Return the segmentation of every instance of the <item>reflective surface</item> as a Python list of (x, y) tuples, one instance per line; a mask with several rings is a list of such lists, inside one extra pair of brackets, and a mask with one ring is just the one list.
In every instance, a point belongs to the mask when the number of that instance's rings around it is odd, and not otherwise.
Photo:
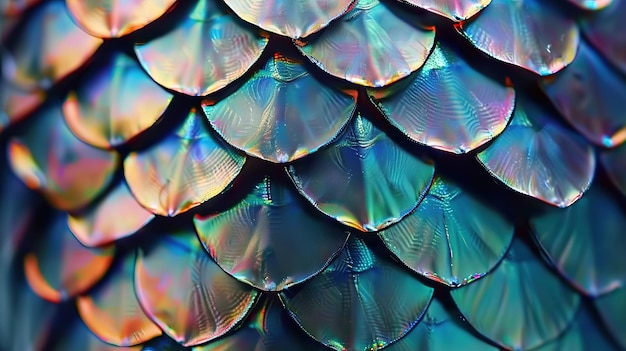
[(596, 163), (594, 151), (576, 135), (551, 120), (550, 114), (528, 99), (518, 100), (511, 124), (486, 150), (478, 153), (477, 158), (492, 175), (514, 190), (558, 207), (567, 207), (579, 199), (589, 186), (593, 178)]
[(483, 145), (501, 133), (508, 123), (514, 108), (515, 92), (510, 84), (504, 85), (489, 78), (476, 71), (470, 66), (453, 50), (442, 43), (437, 43), (426, 63), (419, 71), (411, 75), (410, 82), (407, 87), (395, 93), (399, 89), (393, 86), (384, 91), (370, 90), (369, 94), (378, 107), (393, 125), (414, 141), (444, 151), (456, 153), (467, 153)]
[[(217, 0), (200, 0), (182, 23), (166, 34), (150, 41), (135, 46), (135, 50), (142, 65), (155, 81), (172, 90), (192, 96), (201, 96), (215, 92), (242, 76), (260, 56), (268, 42), (268, 39), (257, 35), (251, 27), (243, 24), (234, 15), (226, 13)], [(171, 49), (178, 46), (177, 50)]]
[(574, 59), (579, 41), (579, 32), (575, 22), (541, 0), (494, 0), (475, 20), (461, 23), (458, 27), (459, 31), (470, 40), (472, 44), (485, 53), (497, 59), (526, 69), (542, 76), (548, 75), (559, 71), (569, 64)]
[(296, 191), (283, 182), (265, 177), (246, 198), (233, 207), (224, 212), (194, 219), (196, 229), (203, 244), (222, 269), (239, 280), (262, 290), (279, 291), (301, 282), (317, 274), (335, 257), (342, 248), (347, 238), (347, 234), (342, 228), (310, 214), (298, 200)]
[(396, 13), (402, 10), (395, 8), (387, 8), (393, 5), (375, 0), (358, 0), (354, 8), (328, 29), (299, 49), (315, 64), (332, 75), (360, 85), (381, 87), (403, 78), (423, 65), (434, 44), (435, 32), (434, 27), (421, 27), (416, 16), (407, 18), (399, 17)]
[(491, 3), (491, 0), (415, 0), (403, 0), (403, 1), (448, 18), (454, 21), (464, 21), (476, 14)]
[(488, 273), (503, 257), (508, 248), (513, 237), (514, 225), (494, 209), (486, 205), (479, 199), (464, 191), (453, 182), (444, 178), (437, 177), (426, 196), (414, 212), (408, 215), (403, 221), (380, 232), (379, 235), (389, 250), (393, 253), (405, 264), (414, 271), (438, 282), (454, 287), (470, 283)]
[(207, 100), (203, 102), (203, 109), (212, 125), (227, 142), (250, 155), (272, 162), (288, 162), (305, 156), (315, 151), (332, 140), (346, 124), (354, 112), (356, 103), (356, 91), (351, 96), (323, 85), (307, 72), (300, 61), (276, 53), (251, 79), (235, 92), (218, 102)]
[(593, 45), (603, 56), (623, 73), (626, 73), (626, 40), (626, 36), (617, 34), (622, 26), (622, 20), (626, 11), (626, 1), (622, 0), (613, 0), (609, 6), (603, 10), (593, 14), (593, 16), (589, 16), (582, 21), (581, 27), (585, 35)]
[(626, 306), (624, 302), (626, 298), (626, 288), (622, 288), (597, 300), (596, 301), (596, 306), (603, 320), (620, 346), (621, 348), (626, 348), (626, 334), (623, 333), (623, 326), (626, 325)]
[(625, 144), (615, 149), (608, 150), (601, 153), (600, 159), (604, 168), (615, 186), (622, 194), (626, 195), (626, 144)]
[(417, 206), (430, 186), (434, 173), (434, 165), (430, 161), (413, 155), (396, 144), (359, 113), (353, 120), (344, 133), (329, 147), (304, 160), (289, 167), (289, 173), (298, 190), (320, 211), (344, 224), (365, 232), (377, 231), (399, 221)]
[(158, 143), (147, 150), (132, 153), (124, 160), (124, 174), (133, 194), (140, 204), (153, 213), (162, 216), (173, 216), (197, 206), (220, 193), (227, 188), (241, 170), (245, 161), (245, 157), (234, 152), (208, 131), (203, 116), (194, 107), (189, 113), (182, 125)]

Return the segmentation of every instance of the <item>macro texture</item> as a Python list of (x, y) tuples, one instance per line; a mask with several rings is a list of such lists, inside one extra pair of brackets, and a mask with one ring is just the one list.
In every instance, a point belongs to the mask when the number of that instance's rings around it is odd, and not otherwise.
[(621, 105), (626, 99), (626, 41), (619, 24), (626, 15), (626, 0), (0, 0), (0, 350), (107, 351), (263, 351), (322, 350), (353, 351), (482, 351), (626, 351), (626, 116)]

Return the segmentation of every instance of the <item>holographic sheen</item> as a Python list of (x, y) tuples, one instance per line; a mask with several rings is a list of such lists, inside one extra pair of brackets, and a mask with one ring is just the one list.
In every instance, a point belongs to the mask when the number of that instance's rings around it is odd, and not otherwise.
[(78, 138), (94, 146), (102, 148), (109, 148), (121, 145), (150, 127), (159, 119), (172, 99), (172, 95), (154, 83), (134, 60), (122, 53), (116, 53), (102, 68), (89, 70), (75, 91), (70, 92), (63, 105), (64, 116), (69, 127)]
[(228, 143), (252, 156), (276, 163), (289, 162), (307, 155), (316, 151), (336, 137), (352, 116), (356, 107), (356, 92), (343, 93), (326, 86), (307, 73), (301, 61), (276, 54), (251, 79), (235, 92), (224, 99), (217, 102), (208, 100), (203, 101), (203, 109), (212, 125)]
[(626, 304), (623, 302), (626, 301), (626, 288), (622, 288), (595, 300), (594, 299), (595, 305), (604, 323), (616, 341), (617, 341), (621, 348), (626, 349), (626, 333), (624, 333), (624, 327), (626, 324)]
[(48, 88), (80, 67), (89, 59), (101, 44), (102, 40), (89, 36), (76, 26), (69, 15), (63, 1), (59, 0), (53, 0), (46, 2), (34, 10), (28, 26), (24, 26), (7, 49), (12, 60), (3, 59), (2, 64), (5, 78), (20, 88), (29, 91)]
[(49, 350), (54, 351), (141, 351), (143, 346), (122, 347), (114, 346), (106, 343), (101, 340), (88, 329), (80, 319), (75, 318), (70, 321), (64, 321), (66, 328), (64, 334), (58, 338), (53, 347), (47, 349)]
[(345, 14), (352, 6), (355, 0), (232, 0), (223, 0), (227, 5), (242, 19), (270, 32), (296, 39), (303, 38), (324, 28), (333, 20)]
[(599, 55), (582, 40), (577, 56), (568, 69), (543, 80), (543, 88), (550, 99), (565, 118), (580, 132), (589, 140), (599, 146), (614, 147), (626, 141), (626, 116), (622, 105), (626, 98), (626, 79), (607, 65)]
[(501, 133), (505, 128), (513, 112), (515, 100), (515, 90), (508, 84), (504, 85), (493, 80), (475, 70), (470, 66), (450, 48), (438, 42), (425, 65), (411, 76), (408, 86), (392, 94), (393, 86), (387, 91), (370, 90), (369, 95), (389, 121), (412, 140), (436, 149), (459, 154), (469, 152), (483, 145)]
[(626, 144), (624, 144), (617, 148), (605, 151), (600, 154), (600, 160), (609, 177), (618, 190), (626, 197)]
[(157, 144), (146, 150), (132, 153), (124, 160), (125, 177), (133, 194), (139, 203), (154, 214), (165, 216), (174, 216), (195, 207), (220, 193), (228, 187), (241, 170), (246, 158), (232, 151), (207, 130), (206, 122), (200, 112), (192, 108), (182, 125)]
[(464, 21), (475, 15), (490, 4), (492, 0), (400, 0), (402, 1), (445, 17), (455, 22)]
[(623, 73), (626, 74), (626, 35), (621, 35), (623, 28), (623, 20), (626, 13), (626, 1), (622, 0), (613, 0), (606, 8), (591, 15), (584, 18), (581, 22), (581, 28), (585, 36), (591, 43), (603, 56)]
[(424, 285), (415, 277), (393, 262), (378, 256), (360, 239), (351, 237), (341, 254), (333, 263), (320, 274), (304, 284), (301, 289), (293, 293), (288, 291), (281, 293), (281, 299), (299, 325), (311, 336), (325, 345), (335, 350), (353, 351), (382, 349), (404, 336), (423, 315), (433, 295), (433, 289)]
[(384, 349), (388, 351), (442, 351), (446, 350), (455, 351), (461, 350), (474, 351), (497, 351), (497, 348), (481, 340), (467, 330), (467, 326), (463, 324), (462, 320), (456, 311), (452, 313), (445, 308), (437, 299), (433, 299), (430, 304), (422, 320), (405, 336), (396, 342)]
[(354, 8), (328, 29), (298, 48), (314, 63), (330, 74), (353, 83), (373, 87), (382, 87), (409, 75), (423, 65), (434, 44), (435, 27), (421, 27), (416, 16), (410, 22), (405, 18), (400, 17), (393, 11), (401, 11), (389, 4), (381, 3), (377, 0), (358, 0)]
[(280, 291), (302, 282), (320, 272), (342, 249), (349, 235), (342, 228), (313, 215), (299, 202), (297, 193), (282, 182), (265, 177), (246, 198), (233, 207), (224, 212), (194, 219), (195, 226), (201, 240), (211, 255), (224, 271), (241, 281), (259, 289), (269, 291)]
[(294, 183), (303, 196), (320, 211), (344, 224), (365, 232), (375, 232), (399, 221), (416, 207), (428, 190), (434, 175), (434, 164), (430, 161), (416, 156), (403, 149), (359, 113), (338, 140), (329, 147), (289, 167), (289, 173)]
[(506, 257), (494, 271), (474, 283), (451, 291), (452, 296), (462, 314), (477, 331), (507, 349), (520, 350), (529, 350), (543, 345), (555, 339), (566, 330), (574, 318), (580, 302), (580, 297), (556, 277), (529, 249), (521, 240), (516, 239)]
[(176, 0), (135, 0), (131, 1), (121, 0), (66, 0), (67, 5), (75, 21), (87, 32), (96, 37), (105, 38), (114, 38), (124, 36), (144, 27), (163, 15), (172, 7)]
[(68, 225), (75, 237), (84, 245), (90, 247), (102, 246), (126, 237), (132, 235), (154, 218), (154, 215), (139, 205), (131, 193), (125, 182), (120, 182), (98, 203), (79, 213), (70, 215), (68, 219)]
[(220, 337), (234, 328), (246, 317), (257, 299), (258, 292), (228, 275), (218, 267), (203, 248), (193, 230), (186, 230), (175, 234), (161, 235), (153, 240), (153, 245), (145, 250), (141, 250), (137, 262), (135, 279), (138, 298), (145, 311), (163, 330), (168, 335), (185, 346), (194, 346)]
[[(142, 65), (155, 81), (168, 88), (187, 95), (198, 96), (214, 93), (240, 77), (256, 62), (268, 43), (268, 39), (257, 34), (233, 15), (225, 12), (217, 0), (200, 0), (185, 20), (171, 31), (160, 37), (142, 44), (136, 44), (135, 50)], [(177, 47), (176, 51), (171, 49)]]
[(80, 244), (72, 234), (67, 225), (67, 215), (56, 215), (52, 222), (47, 224), (46, 229), (34, 244), (32, 249), (26, 256), (24, 262), (24, 271), (30, 286), (38, 295), (49, 301), (57, 303), (73, 298), (85, 292), (101, 279), (108, 270), (112, 263), (115, 250), (112, 246), (99, 249), (90, 249)]
[(273, 351), (277, 350), (286, 351), (323, 351), (328, 349), (316, 342), (298, 329), (297, 325), (291, 320), (277, 298), (267, 294), (265, 299), (259, 302), (260, 306), (255, 307), (256, 312), (250, 316), (246, 324), (232, 334), (219, 339), (202, 346), (193, 347), (192, 351)]
[(457, 28), (472, 44), (485, 53), (501, 61), (521, 67), (542, 76), (550, 75), (561, 70), (573, 61), (580, 39), (579, 31), (575, 21), (542, 0), (494, 0), (474, 20), (460, 23)]
[(133, 252), (125, 255), (122, 259), (115, 262), (110, 272), (98, 287), (86, 295), (78, 297), (77, 302), (78, 311), (82, 319), (89, 329), (102, 340), (110, 344), (118, 346), (132, 346), (141, 344), (162, 334), (161, 330), (145, 315), (140, 306), (135, 295), (134, 278), (136, 256)]
[(544, 213), (530, 218), (531, 227), (540, 244), (557, 270), (572, 284), (579, 290), (590, 296), (596, 297), (626, 285), (626, 267), (623, 263), (626, 244), (626, 236), (623, 231), (626, 226), (626, 213), (612, 195), (610, 190), (597, 183), (578, 201), (566, 209), (547, 209)]
[(451, 181), (437, 176), (426, 196), (417, 208), (403, 220), (378, 234), (390, 251), (412, 270), (430, 279), (454, 287), (469, 283), (487, 274), (504, 256), (513, 238), (514, 224), (505, 218), (498, 212), (463, 190)]
[(614, 0), (567, 0), (571, 3), (577, 6), (582, 9), (587, 10), (600, 10), (610, 5), (613, 1)]
[(41, 191), (52, 205), (62, 210), (71, 210), (80, 208), (90, 203), (108, 185), (112, 178), (118, 161), (117, 153), (100, 150), (83, 143), (74, 136), (64, 123), (60, 106), (52, 104), (45, 108), (36, 116), (36, 120), (26, 132), (11, 139), (8, 149), (10, 165), (19, 178), (30, 188)]
[(0, 132), (6, 127), (24, 119), (28, 115), (34, 111), (45, 99), (45, 94), (41, 91), (37, 90), (30, 92), (24, 90), (16, 87), (14, 85), (3, 80), (0, 80)]
[(503, 133), (486, 149), (478, 154), (477, 158), (491, 174), (511, 189), (558, 207), (566, 207), (577, 201), (592, 183), (596, 162), (594, 150), (576, 135), (551, 120), (557, 117), (549, 116), (550, 112), (528, 99), (518, 99), (512, 121)]

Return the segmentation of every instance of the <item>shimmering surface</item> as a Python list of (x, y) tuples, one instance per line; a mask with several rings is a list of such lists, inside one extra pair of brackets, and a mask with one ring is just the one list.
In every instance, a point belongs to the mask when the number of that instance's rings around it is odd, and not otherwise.
[(120, 182), (99, 202), (93, 206), (79, 213), (69, 215), (68, 224), (71, 230), (78, 240), (84, 245), (92, 247), (105, 245), (133, 234), (154, 218), (154, 215), (139, 205), (130, 192), (125, 182)]
[(134, 60), (122, 53), (116, 53), (103, 67), (89, 70), (79, 83), (78, 88), (70, 93), (64, 103), (63, 108), (65, 119), (71, 130), (82, 140), (97, 147), (105, 148), (117, 146), (127, 141), (153, 125), (163, 113), (173, 96), (154, 83)]
[(499, 349), (474, 336), (462, 322), (456, 311), (451, 314), (437, 299), (433, 299), (430, 304), (423, 318), (407, 335), (384, 350), (391, 351), (441, 351), (446, 350), (455, 351), (459, 350), (476, 351), (496, 351)]
[(91, 291), (88, 295), (80, 296), (77, 300), (77, 305), (80, 316), (90, 330), (96, 334), (100, 339), (108, 343), (119, 346), (131, 346), (143, 343), (162, 334), (161, 330), (145, 315), (140, 306), (135, 295), (134, 280), (134, 274), (136, 257), (135, 253), (129, 253), (115, 263), (111, 269), (111, 271), (97, 289)]
[(558, 207), (567, 207), (576, 201), (586, 190), (592, 182), (596, 161), (592, 148), (583, 141), (578, 136), (552, 121), (557, 116), (550, 116), (548, 112), (528, 99), (518, 100), (512, 122), (500, 136), (488, 148), (477, 155), (478, 159), (492, 175), (514, 190)]
[(227, 188), (241, 170), (245, 161), (245, 157), (234, 152), (208, 131), (203, 116), (195, 108), (190, 111), (183, 124), (159, 143), (144, 151), (131, 153), (124, 162), (125, 176), (131, 190), (141, 205), (156, 214), (164, 216), (173, 216), (186, 211), (217, 195)]
[(626, 324), (626, 304), (623, 302), (626, 301), (626, 288), (621, 288), (614, 292), (598, 299), (595, 302), (596, 307), (600, 314), (602, 319), (614, 338), (622, 348), (626, 349), (626, 333), (624, 333), (624, 327)]
[(578, 308), (580, 300), (579, 296), (562, 282), (535, 256), (530, 251), (528, 247), (519, 240), (515, 240), (504, 261), (492, 272), (474, 283), (451, 291), (452, 296), (463, 315), (475, 329), (487, 337), (505, 347), (516, 350), (529, 350), (542, 345), (558, 337), (572, 321)]
[(464, 21), (476, 14), (491, 3), (491, 0), (401, 0), (403, 1), (448, 18), (454, 21)]
[(204, 217), (196, 217), (194, 221), (201, 241), (221, 268), (239, 280), (262, 290), (278, 291), (302, 282), (322, 270), (341, 250), (347, 238), (347, 233), (339, 226), (334, 225), (309, 213), (298, 200), (294, 189), (289, 189), (289, 185), (266, 177), (244, 200), (225, 212)]
[(142, 346), (122, 347), (113, 346), (102, 341), (89, 330), (80, 319), (77, 318), (70, 321), (66, 321), (65, 324), (67, 328), (65, 332), (53, 346), (48, 345), (49, 349), (47, 350), (58, 351), (138, 351), (142, 350)]
[(423, 315), (433, 294), (433, 289), (424, 285), (403, 268), (378, 256), (359, 239), (351, 237), (339, 257), (319, 275), (304, 284), (301, 289), (294, 293), (287, 292), (281, 293), (281, 298), (296, 320), (304, 330), (317, 340), (335, 350), (378, 350), (388, 345), (406, 334), (410, 329)]
[(288, 162), (312, 153), (332, 140), (346, 124), (354, 112), (356, 103), (356, 92), (348, 95), (324, 85), (308, 74), (300, 61), (275, 54), (251, 79), (235, 92), (219, 102), (207, 101), (203, 103), (204, 111), (212, 125), (224, 138), (228, 143), (250, 155), (273, 162)]
[(417, 17), (402, 18), (392, 11), (401, 11), (377, 0), (358, 0), (355, 7), (340, 20), (335, 23), (317, 37), (299, 48), (313, 62), (330, 74), (357, 84), (376, 87), (384, 86), (407, 76), (424, 64), (434, 44), (435, 32), (434, 27), (421, 27)]
[(100, 150), (83, 143), (74, 136), (64, 122), (60, 106), (53, 104), (48, 106), (37, 116), (34, 124), (24, 133), (15, 137), (10, 141), (8, 150), (10, 165), (19, 178), (30, 188), (40, 190), (52, 205), (61, 209), (68, 210), (80, 208), (88, 204), (107, 186), (111, 179), (117, 163), (118, 157), (116, 153)]
[(564, 13), (556, 10), (550, 5), (541, 0), (494, 0), (474, 20), (460, 23), (457, 28), (464, 35), (480, 50), (497, 59), (526, 69), (542, 76), (548, 75), (559, 71), (572, 62), (576, 54), (576, 50), (579, 43), (579, 32), (574, 20), (566, 17)]
[(46, 229), (38, 239), (33, 248), (25, 257), (24, 266), (25, 275), (31, 287), (38, 295), (47, 300), (57, 303), (75, 297), (90, 288), (102, 278), (112, 264), (113, 256), (115, 251), (113, 247), (108, 247), (100, 249), (90, 249), (80, 244), (72, 234), (67, 225), (67, 216), (59, 214), (46, 226)]
[(355, 0), (238, 0), (223, 0), (239, 17), (248, 22), (254, 24), (267, 31), (297, 39), (307, 36), (324, 28), (334, 19), (344, 14), (350, 7)]
[(499, 213), (459, 187), (453, 182), (444, 178), (437, 177), (426, 196), (417, 209), (400, 222), (380, 232), (379, 235), (385, 244), (403, 263), (416, 272), (436, 281), (453, 287), (471, 282), (485, 275), (502, 259), (512, 240), (515, 226)]
[(168, 11), (177, 0), (136, 0), (132, 1), (118, 0), (66, 0), (68, 7), (77, 23), (87, 32), (94, 36), (104, 38), (110, 38), (123, 36), (143, 27), (161, 16)]
[(140, 251), (136, 269), (136, 290), (142, 306), (148, 315), (171, 337), (186, 346), (197, 345), (221, 336), (235, 327), (249, 312), (257, 297), (258, 292), (224, 273), (203, 249), (195, 233), (191, 229), (170, 235), (163, 235), (155, 239), (151, 248)]
[(287, 313), (282, 307), (279, 301), (274, 297), (267, 296), (262, 302), (260, 306), (255, 307), (255, 313), (249, 317), (248, 321), (240, 328), (232, 334), (202, 346), (194, 347), (192, 351), (230, 351), (234, 350), (239, 351), (294, 351), (298, 350), (317, 351), (329, 350), (300, 331), (294, 321), (290, 319)]
[(583, 9), (588, 10), (600, 10), (606, 7), (611, 4), (614, 0), (569, 0), (569, 2)]
[(616, 72), (591, 48), (584, 41), (580, 44), (578, 53), (570, 68), (544, 80), (543, 85), (545, 91), (562, 115), (579, 131), (589, 140), (598, 145), (608, 147), (613, 147), (626, 141), (626, 114), (624, 114), (622, 103), (626, 100), (626, 78)]
[(450, 48), (438, 42), (423, 68), (411, 76), (411, 83), (405, 88), (393, 94), (373, 90), (368, 92), (379, 108), (392, 124), (414, 141), (438, 149), (455, 153), (466, 153), (479, 147), (498, 135), (505, 129), (513, 111), (515, 99), (515, 90), (510, 86), (506, 86), (487, 77), (472, 68)]
[(623, 231), (626, 226), (626, 212), (621, 208), (619, 203), (611, 194), (611, 190), (597, 183), (577, 202), (566, 209), (547, 209), (545, 213), (531, 218), (531, 223), (534, 233), (553, 264), (564, 276), (568, 280), (580, 290), (592, 296), (597, 296), (613, 290), (626, 284), (626, 267), (623, 263), (624, 258), (623, 253), (626, 246), (626, 236)]
[(2, 65), (4, 71), (13, 73), (7, 78), (18, 86), (25, 90), (46, 89), (78, 68), (89, 58), (101, 44), (102, 40), (90, 36), (75, 25), (68, 13), (63, 0), (54, 0), (47, 2), (35, 10), (28, 26), (24, 26), (8, 49), (8, 53), (12, 56), (13, 60), (3, 60)]
[(603, 54), (606, 59), (626, 74), (626, 36), (620, 34), (623, 27), (623, 20), (626, 13), (626, 1), (622, 0), (613, 0), (611, 4), (601, 11), (596, 12), (592, 16), (588, 16), (585, 20), (581, 21), (581, 27), (585, 36), (589, 39), (593, 46)]
[(626, 144), (614, 149), (605, 151), (600, 154), (600, 159), (610, 178), (619, 191), (626, 196)]
[(42, 103), (45, 98), (45, 94), (41, 91), (34, 91), (30, 92), (16, 87), (12, 84), (4, 80), (0, 80), (0, 132), (6, 127), (23, 119)]
[[(135, 50), (142, 65), (155, 81), (164, 86), (175, 91), (194, 96), (206, 95), (219, 90), (243, 75), (259, 57), (268, 43), (268, 39), (257, 34), (233, 15), (225, 12), (217, 0), (200, 0), (184, 21), (167, 34), (143, 44), (136, 45)], [(175, 46), (178, 50), (171, 50)]]
[(434, 166), (432, 162), (417, 157), (397, 145), (381, 131), (359, 113), (339, 139), (329, 147), (289, 167), (289, 172), (298, 190), (320, 211), (344, 224), (366, 232), (370, 232), (382, 229), (400, 220), (416, 207), (429, 187), (434, 175)]

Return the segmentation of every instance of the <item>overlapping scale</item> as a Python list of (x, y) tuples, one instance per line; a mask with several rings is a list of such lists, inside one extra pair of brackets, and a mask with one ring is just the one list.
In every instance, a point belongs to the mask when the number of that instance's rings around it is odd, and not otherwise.
[(377, 0), (358, 0), (354, 8), (343, 17), (318, 36), (298, 47), (308, 58), (322, 69), (332, 75), (360, 85), (375, 87), (382, 87), (409, 75), (423, 65), (434, 44), (435, 28), (420, 26), (417, 16), (405, 18), (396, 14), (399, 9), (390, 8), (391, 3), (382, 3)]
[(566, 330), (574, 318), (580, 302), (580, 297), (563, 283), (535, 257), (521, 240), (516, 239), (506, 257), (496, 269), (476, 282), (451, 291), (452, 296), (463, 315), (477, 331), (506, 348), (516, 350), (529, 350), (543, 345), (555, 339)]
[(164, 216), (173, 216), (197, 206), (220, 193), (228, 187), (241, 170), (246, 158), (232, 151), (208, 130), (204, 118), (196, 108), (192, 108), (182, 125), (157, 144), (146, 150), (131, 153), (124, 161), (125, 176), (133, 194), (140, 204), (153, 213)]
[(392, 94), (391, 91), (397, 89), (393, 86), (382, 91), (370, 90), (369, 95), (389, 121), (411, 139), (434, 148), (454, 153), (466, 153), (481, 146), (501, 133), (505, 128), (513, 111), (515, 100), (515, 92), (512, 86), (499, 83), (473, 69), (451, 48), (439, 42), (422, 68), (410, 76), (411, 82), (403, 89)]
[(400, 266), (374, 253), (361, 239), (352, 236), (339, 257), (319, 275), (302, 285), (301, 289), (293, 292), (289, 291), (281, 293), (281, 298), (293, 317), (308, 334), (332, 349), (349, 351), (362, 350), (379, 350), (391, 344), (403, 336), (420, 320), (432, 297), (433, 289), (424, 285)]
[(614, 0), (567, 0), (571, 3), (577, 6), (582, 9), (587, 10), (600, 10), (610, 5), (613, 1)]
[(3, 79), (0, 82), (0, 133), (6, 127), (23, 119), (32, 112), (45, 100), (45, 92), (37, 90), (30, 92), (19, 88), (8, 82)]
[(626, 304), (623, 302), (626, 301), (626, 288), (623, 287), (594, 301), (597, 309), (605, 325), (608, 329), (621, 348), (626, 349), (626, 333), (624, 333), (624, 327), (626, 324)]
[[(217, 91), (242, 76), (259, 59), (269, 40), (257, 34), (233, 15), (226, 12), (217, 0), (200, 0), (182, 23), (166, 34), (145, 43), (137, 44), (135, 50), (142, 65), (155, 81), (168, 88), (178, 92), (194, 96), (206, 95)], [(171, 49), (178, 46), (177, 50)]]
[(403, 220), (378, 234), (391, 252), (410, 268), (418, 273), (441, 283), (454, 287), (472, 282), (488, 273), (504, 256), (513, 238), (514, 224), (479, 199), (464, 191), (453, 182), (445, 178), (437, 177), (426, 196), (417, 208)]
[(552, 263), (563, 275), (569, 281), (580, 290), (591, 296), (601, 295), (626, 285), (626, 268), (623, 264), (623, 249), (626, 245), (626, 236), (623, 231), (626, 226), (626, 213), (620, 206), (609, 190), (598, 184), (593, 186), (586, 195), (574, 204), (566, 209), (546, 209), (544, 213), (532, 217), (530, 223), (536, 237)]
[(80, 296), (77, 300), (77, 305), (80, 316), (89, 329), (105, 342), (118, 346), (132, 346), (141, 344), (162, 334), (158, 326), (149, 319), (143, 311), (135, 295), (134, 276), (136, 256), (134, 252), (128, 254), (116, 261), (103, 281), (87, 295)]
[(157, 85), (147, 76), (138, 63), (123, 53), (116, 53), (101, 67), (89, 70), (75, 90), (70, 92), (63, 105), (65, 120), (72, 131), (82, 140), (92, 145), (102, 148), (109, 148), (121, 145), (153, 125), (161, 116), (172, 99), (172, 95)]
[(297, 197), (297, 193), (279, 180), (265, 177), (244, 200), (224, 212), (194, 219), (195, 226), (201, 240), (211, 255), (224, 271), (241, 281), (262, 290), (279, 291), (304, 281), (322, 270), (341, 250), (349, 234), (340, 227), (316, 217), (307, 211)]
[(24, 269), (26, 277), (32, 289), (40, 296), (45, 299), (56, 303), (73, 298), (95, 285), (104, 275), (112, 264), (115, 251), (114, 247), (91, 249), (81, 245), (72, 234), (67, 224), (67, 215), (56, 214), (45, 230), (33, 244), (32, 248), (25, 258), (24, 263)]
[(256, 313), (252, 315), (243, 326), (232, 334), (202, 346), (193, 347), (192, 351), (229, 351), (233, 350), (242, 351), (293, 351), (297, 350), (318, 351), (329, 350), (316, 342), (305, 334), (299, 331), (282, 307), (279, 301), (274, 297), (267, 296), (261, 303), (261, 306), (256, 308)]
[(490, 173), (511, 189), (558, 207), (567, 207), (576, 201), (587, 190), (593, 178), (596, 162), (595, 155), (591, 147), (573, 133), (561, 126), (554, 120), (557, 116), (550, 116), (550, 112), (527, 98), (518, 100), (511, 123), (501, 135), (483, 151), (477, 154), (477, 158)]
[(429, 188), (434, 175), (434, 164), (430, 161), (416, 156), (403, 149), (359, 113), (346, 130), (331, 146), (289, 167), (289, 173), (298, 190), (320, 211), (344, 224), (365, 232), (377, 231), (399, 221), (415, 208)]
[(68, 221), (69, 228), (78, 240), (84, 245), (90, 247), (102, 246), (131, 235), (133, 234), (154, 218), (154, 215), (139, 205), (131, 193), (125, 182), (120, 182), (101, 200), (96, 204), (78, 213), (70, 214)]
[(117, 153), (97, 149), (82, 142), (73, 135), (63, 120), (61, 107), (54, 103), (43, 108), (30, 128), (23, 133), (11, 139), (8, 149), (11, 167), (18, 176), (28, 187), (41, 191), (52, 205), (64, 210), (70, 210), (82, 207), (91, 202), (110, 182), (117, 165), (118, 159)]
[(483, 341), (471, 333), (466, 325), (463, 325), (462, 320), (459, 316), (450, 313), (437, 299), (433, 299), (430, 304), (423, 318), (407, 335), (384, 350), (391, 351), (417, 351), (467, 350), (476, 351), (496, 351), (499, 349)]
[(598, 54), (583, 41), (579, 47), (579, 52), (569, 68), (543, 80), (543, 87), (549, 97), (560, 112), (569, 122), (589, 140), (598, 145), (608, 147), (613, 147), (622, 143), (626, 140), (626, 119), (621, 102), (626, 100), (626, 79), (609, 67)]
[(550, 75), (559, 71), (572, 62), (575, 56), (579, 42), (579, 31), (575, 21), (543, 0), (494, 0), (476, 18), (470, 21), (460, 23), (457, 28), (472, 44), (485, 53), (501, 61), (521, 67), (542, 76)]
[(258, 292), (250, 287), (234, 279), (221, 270), (204, 250), (193, 230), (184, 230), (174, 234), (161, 235), (155, 238), (151, 247), (141, 251), (137, 262), (135, 279), (137, 292), (141, 305), (146, 312), (163, 330), (166, 334), (185, 346), (195, 346), (224, 335), (235, 327), (246, 317), (257, 298)]
[(314, 152), (334, 139), (350, 119), (356, 108), (356, 92), (340, 92), (324, 85), (306, 71), (301, 61), (276, 53), (251, 79), (231, 95), (217, 102), (208, 100), (203, 101), (203, 109), (212, 125), (228, 143), (252, 156), (273, 162), (288, 162), (302, 157)]
[(333, 20), (345, 14), (351, 7), (355, 0), (234, 0), (223, 0), (227, 5), (242, 19), (270, 32), (296, 39), (305, 37), (320, 30), (325, 27)]
[(600, 154), (600, 159), (603, 166), (606, 170), (611, 180), (619, 191), (626, 196), (626, 143), (616, 148), (605, 151)]
[(160, 17), (173, 7), (176, 0), (137, 0), (133, 1), (117, 0), (66, 0), (67, 5), (75, 21), (87, 32), (96, 37), (105, 38), (112, 38), (124, 36), (142, 28)]
[(59, 337), (54, 344), (54, 346), (48, 345), (48, 350), (57, 351), (141, 351), (143, 346), (120, 347), (111, 345), (104, 342), (94, 335), (84, 324), (80, 319), (75, 318), (70, 321), (65, 321), (66, 325), (65, 334)]
[(51, 0), (34, 10), (28, 26), (24, 26), (14, 39), (11, 46), (7, 48), (8, 53), (1, 64), (6, 77), (18, 87), (28, 91), (48, 88), (52, 85), (77, 69), (90, 58), (103, 41), (88, 35), (75, 25), (68, 13), (63, 0)]
[(402, 1), (445, 17), (456, 22), (466, 20), (475, 15), (490, 4), (492, 0), (414, 0), (402, 0)]
[(620, 35), (622, 26), (622, 21), (626, 12), (626, 0), (613, 0), (605, 9), (594, 13), (581, 21), (581, 27), (584, 34), (598, 51), (610, 62), (619, 69), (622, 73), (626, 74), (626, 36)]

